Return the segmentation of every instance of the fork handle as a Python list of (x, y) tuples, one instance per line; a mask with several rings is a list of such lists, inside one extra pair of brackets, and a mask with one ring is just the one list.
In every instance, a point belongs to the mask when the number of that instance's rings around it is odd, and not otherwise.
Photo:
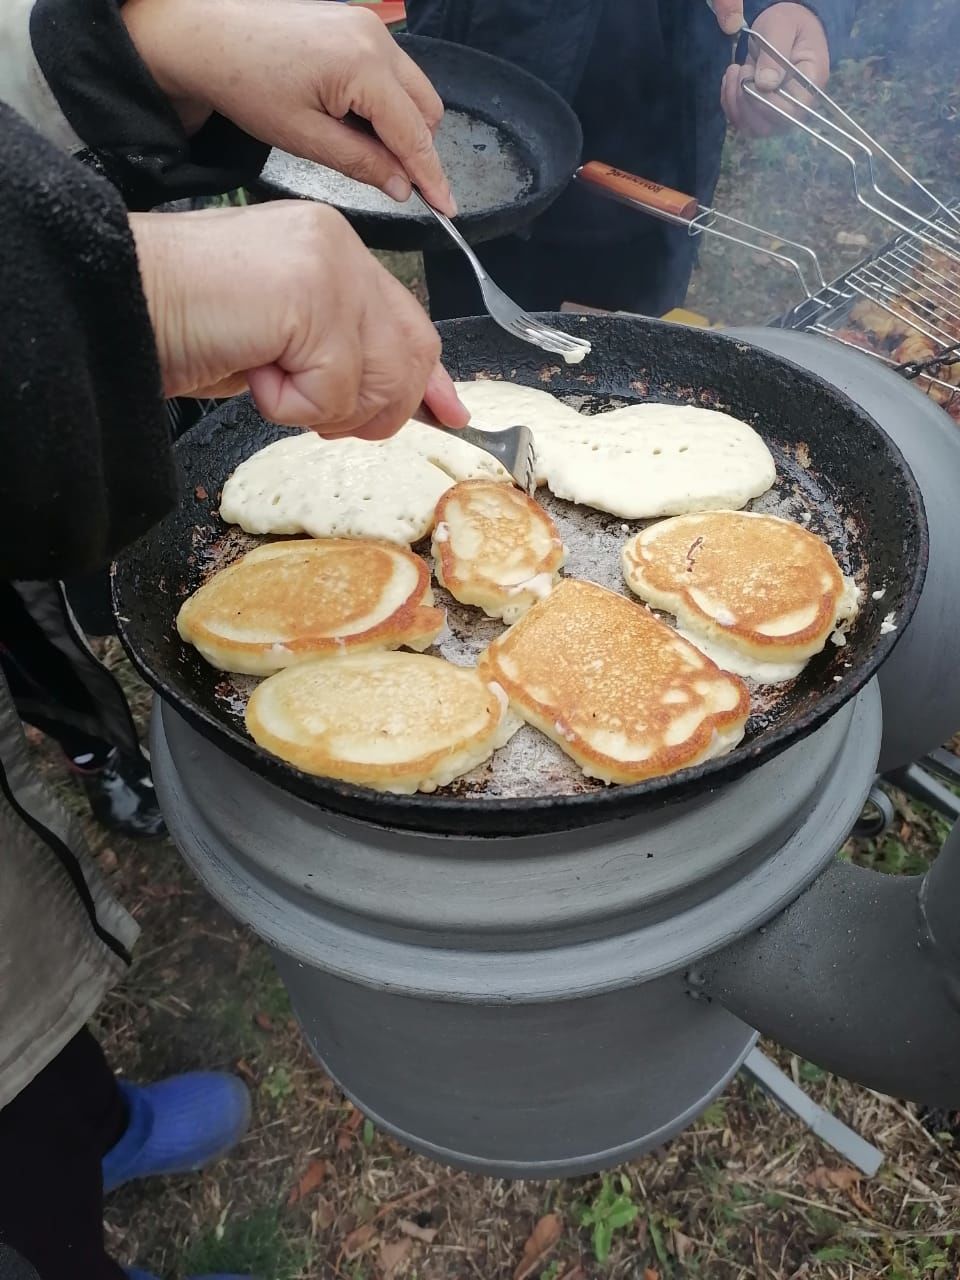
[(444, 426), (428, 406), (426, 402), (422, 402), (419, 408), (412, 416), (412, 420), (420, 423), (440, 430), (449, 431), (453, 429)]

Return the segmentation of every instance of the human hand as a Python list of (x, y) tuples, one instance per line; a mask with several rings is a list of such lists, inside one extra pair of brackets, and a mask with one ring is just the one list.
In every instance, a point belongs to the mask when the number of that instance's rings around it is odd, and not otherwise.
[[(430, 82), (369, 10), (327, 0), (127, 0), (121, 10), (128, 32), (155, 80), (174, 105), (188, 130), (195, 130), (214, 110), (263, 142), (320, 163), (379, 188), (399, 202), (408, 199), (414, 182), (434, 206), (453, 216), (457, 210), (433, 143), (433, 133), (442, 118), (443, 106)], [(344, 122), (349, 112), (371, 122), (377, 138)]]
[(130, 219), (167, 396), (226, 397), (248, 388), (263, 416), (283, 424), (310, 427), (327, 436), (354, 435), (379, 440), (395, 433), (424, 402), (444, 426), (463, 427), (470, 417), (439, 361), (441, 340), (415, 298), (375, 260), (339, 213), (322, 205), (296, 201), (194, 213), (132, 215)]
[(734, 35), (741, 30), (744, 23), (743, 0), (708, 0), (722, 31), (728, 35)]
[[(743, 66), (733, 65), (726, 71), (721, 88), (721, 102), (728, 122), (741, 132), (753, 137), (767, 137), (788, 127), (785, 120), (762, 103), (748, 96), (743, 89), (744, 80), (752, 79), (758, 91), (769, 93), (782, 86), (801, 101), (810, 102), (810, 94), (795, 82), (789, 82), (788, 75), (778, 62), (752, 42), (747, 60)], [(795, 3), (778, 3), (765, 10), (752, 26), (821, 88), (829, 79), (830, 60), (826, 34), (817, 16), (804, 5)], [(779, 106), (795, 114), (789, 103), (779, 102)]]

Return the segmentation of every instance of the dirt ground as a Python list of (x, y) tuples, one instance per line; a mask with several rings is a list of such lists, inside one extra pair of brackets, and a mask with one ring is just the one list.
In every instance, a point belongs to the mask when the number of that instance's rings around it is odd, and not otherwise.
[[(102, 1009), (99, 1031), (117, 1069), (140, 1080), (191, 1068), (224, 1068), (242, 1073), (254, 1095), (254, 1128), (231, 1156), (203, 1174), (124, 1189), (110, 1200), (107, 1234), (114, 1253), (170, 1279), (200, 1272), (234, 1270), (272, 1280), (655, 1280), (697, 1276), (715, 1280), (960, 1279), (960, 1132), (951, 1116), (920, 1118), (916, 1108), (831, 1077), (811, 1064), (765, 1046), (813, 1096), (881, 1148), (886, 1160), (878, 1177), (862, 1180), (743, 1077), (671, 1145), (607, 1176), (544, 1184), (502, 1182), (453, 1173), (413, 1156), (377, 1131), (347, 1104), (306, 1053), (265, 950), (207, 899), (169, 845), (135, 846), (105, 838), (89, 825), (99, 863), (144, 929), (133, 973)], [(857, 35), (855, 60), (838, 69), (837, 94), (924, 176), (960, 185), (960, 81), (956, 75), (960, 0), (931, 0), (906, 23), (902, 4), (873, 0)], [(848, 177), (811, 144), (795, 135), (762, 144), (729, 144), (718, 203), (724, 210), (817, 246), (829, 275), (890, 234), (877, 220), (857, 216)], [(796, 288), (750, 254), (707, 247), (691, 293), (690, 305), (728, 323), (764, 320), (797, 299)], [(921, 871), (944, 838), (944, 824), (900, 798), (896, 825), (882, 843), (849, 850), (854, 857), (895, 875)], [(128, 688), (143, 726), (150, 698), (112, 643), (106, 650)], [(50, 757), (45, 767), (72, 804), (82, 805)], [(416, 288), (419, 264), (406, 258), (393, 266)]]

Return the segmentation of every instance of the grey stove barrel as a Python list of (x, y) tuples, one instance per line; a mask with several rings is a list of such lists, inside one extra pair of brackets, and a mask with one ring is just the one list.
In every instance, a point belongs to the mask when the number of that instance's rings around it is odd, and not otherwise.
[[(883, 909), (875, 928), (890, 931), (888, 973), (898, 962), (923, 989), (929, 961), (907, 924), (918, 889), (888, 884), (844, 904), (831, 862), (854, 822), (874, 776), (882, 729), (876, 681), (818, 731), (751, 774), (713, 793), (646, 812), (626, 821), (552, 835), (489, 839), (426, 836), (379, 828), (327, 813), (249, 772), (162, 705), (153, 718), (152, 756), (158, 790), (173, 838), (212, 895), (268, 942), (310, 1045), (360, 1109), (409, 1145), (445, 1163), (499, 1176), (548, 1177), (585, 1173), (648, 1150), (684, 1127), (723, 1088), (755, 1041), (754, 1023), (779, 1015), (775, 1030), (790, 1044), (791, 1022), (808, 1021), (821, 1060), (844, 1066), (855, 1079), (881, 1080), (874, 1067), (883, 1035), (875, 998), (863, 1000), (867, 969), (849, 965), (834, 972), (828, 936)], [(917, 1054), (906, 1052), (897, 1082), (906, 1097), (960, 1098), (960, 1053), (935, 1080)], [(941, 1046), (953, 1043), (948, 1003), (914, 1000), (917, 1018), (936, 1012)], [(811, 912), (789, 908), (799, 898), (820, 915), (813, 949), (803, 939)], [(762, 946), (766, 938), (783, 940), (775, 970)], [(863, 1014), (836, 1022), (836, 1011), (861, 1001)], [(930, 917), (940, 948), (949, 946), (944, 921)]]

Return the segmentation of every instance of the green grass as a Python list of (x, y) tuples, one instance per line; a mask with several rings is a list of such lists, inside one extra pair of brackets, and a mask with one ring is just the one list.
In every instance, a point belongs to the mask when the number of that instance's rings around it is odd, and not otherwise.
[(296, 1280), (310, 1261), (311, 1248), (302, 1231), (295, 1236), (283, 1229), (278, 1208), (267, 1208), (241, 1219), (228, 1220), (222, 1225), (196, 1239), (187, 1250), (182, 1263), (185, 1275), (204, 1275), (210, 1273), (236, 1273), (257, 1275), (258, 1280)]

